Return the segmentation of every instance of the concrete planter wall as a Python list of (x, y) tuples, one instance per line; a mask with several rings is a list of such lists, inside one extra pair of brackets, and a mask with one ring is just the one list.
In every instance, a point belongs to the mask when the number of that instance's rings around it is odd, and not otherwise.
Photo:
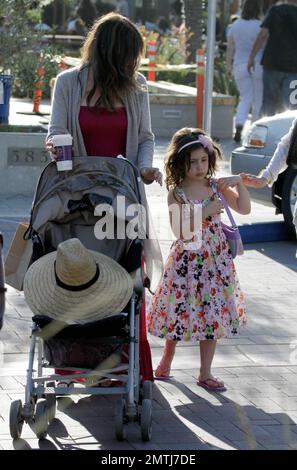
[(12, 194), (33, 195), (38, 178), (42, 170), (50, 160), (49, 154), (45, 149), (45, 140), (46, 132), (4, 132), (0, 131), (0, 194)]
[[(156, 136), (170, 138), (174, 132), (183, 127), (196, 127), (196, 89), (192, 87), (184, 86), (161, 82), (149, 82), (150, 102), (153, 130)], [(235, 97), (213, 93), (212, 121), (211, 135), (215, 138), (231, 138), (233, 133), (233, 118), (236, 101)]]

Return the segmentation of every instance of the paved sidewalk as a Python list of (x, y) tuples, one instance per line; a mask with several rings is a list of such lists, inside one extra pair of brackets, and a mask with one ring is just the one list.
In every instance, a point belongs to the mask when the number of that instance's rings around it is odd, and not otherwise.
[[(24, 300), (23, 294), (8, 287), (4, 328), (0, 333), (0, 350), (3, 361), (0, 365), (0, 449), (46, 449), (50, 450), (99, 449), (114, 450), (118, 449), (171, 450), (230, 449), (297, 449), (297, 343), (296, 300), (297, 268), (295, 242), (276, 242), (261, 244), (250, 244), (245, 246), (245, 255), (236, 259), (236, 266), (242, 289), (245, 294), (248, 317), (247, 327), (239, 338), (219, 341), (214, 361), (214, 373), (225, 381), (228, 391), (218, 394), (210, 393), (196, 385), (197, 370), (199, 366), (199, 355), (197, 345), (189, 344), (179, 345), (172, 371), (173, 378), (168, 382), (156, 381), (154, 385), (153, 426), (153, 435), (150, 443), (142, 443), (138, 424), (128, 424), (126, 441), (119, 443), (115, 440), (113, 424), (114, 397), (75, 397), (59, 398), (56, 418), (49, 428), (47, 440), (38, 441), (28, 425), (24, 425), (22, 439), (12, 442), (9, 432), (8, 415), (11, 400), (24, 399), (24, 388), (28, 354), (31, 313)], [(17, 221), (28, 214), (31, 202), (30, 198), (11, 199), (7, 196), (0, 201), (0, 229), (4, 230), (6, 249)], [(166, 207), (163, 190), (154, 184), (147, 188), (151, 207), (155, 217), (164, 218)], [(273, 214), (273, 209), (253, 203), (253, 212), (247, 221), (282, 220)], [(162, 353), (163, 341), (150, 337), (154, 366), (158, 363)], [(161, 166), (166, 141), (158, 141), (155, 164)], [(168, 250), (168, 242), (162, 240), (162, 249), (165, 257)], [(228, 162), (221, 167), (221, 174), (228, 173)], [(223, 146), (227, 149), (232, 147), (232, 142), (223, 142)], [(161, 239), (163, 227), (160, 223)]]

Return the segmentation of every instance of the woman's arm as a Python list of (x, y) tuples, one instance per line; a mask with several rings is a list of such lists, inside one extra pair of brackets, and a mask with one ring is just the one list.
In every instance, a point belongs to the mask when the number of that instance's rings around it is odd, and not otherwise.
[(229, 206), (234, 210), (239, 213), (243, 215), (249, 214), (251, 210), (250, 196), (248, 191), (245, 186), (240, 176), (236, 174), (236, 176), (227, 177), (218, 179), (218, 188), (225, 198)]
[(290, 143), (294, 128), (297, 123), (297, 119), (295, 119), (292, 124), (291, 128), (287, 134), (283, 136), (276, 149), (273, 156), (270, 161), (267, 167), (263, 171), (261, 176), (267, 179), (270, 186), (277, 179), (279, 174), (287, 168), (287, 164), (286, 161), (290, 145)]
[(151, 128), (151, 117), (150, 110), (148, 89), (146, 79), (139, 73), (139, 81), (143, 89), (139, 94), (140, 98), (140, 119), (138, 139), (138, 167), (139, 169), (152, 167), (154, 150), (154, 135)]
[(255, 58), (259, 50), (264, 47), (269, 35), (269, 29), (262, 27), (259, 32), (252, 49), (248, 60), (247, 68), (249, 73), (251, 73), (255, 68)]
[(162, 185), (162, 174), (158, 168), (152, 168), (154, 148), (154, 135), (151, 128), (151, 121), (148, 90), (146, 80), (140, 73), (139, 75), (139, 81), (143, 89), (140, 100), (141, 103), (140, 108), (140, 120), (138, 140), (138, 166), (142, 179), (145, 184), (150, 184), (155, 181)]
[(52, 101), (51, 114), (47, 137), (46, 138), (46, 144), (51, 144), (51, 140), (53, 135), (62, 134), (68, 134), (69, 132), (68, 127), (67, 129), (68, 123), (67, 88), (67, 77), (65, 77), (64, 72), (56, 78)]

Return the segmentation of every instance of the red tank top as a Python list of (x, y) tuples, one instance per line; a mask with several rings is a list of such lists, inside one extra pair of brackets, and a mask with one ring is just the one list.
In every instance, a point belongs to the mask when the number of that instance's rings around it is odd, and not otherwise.
[(108, 156), (115, 157), (121, 154), (125, 157), (126, 149), (127, 124), (128, 126), (126, 109), (123, 107), (118, 108), (113, 112), (103, 107), (97, 107), (81, 106), (79, 114), (79, 122), (88, 156)]

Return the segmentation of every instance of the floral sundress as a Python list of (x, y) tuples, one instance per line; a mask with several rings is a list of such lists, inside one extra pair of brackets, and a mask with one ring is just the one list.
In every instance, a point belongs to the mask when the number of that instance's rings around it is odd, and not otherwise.
[[(216, 214), (203, 221), (202, 228), (202, 246), (197, 250), (184, 250), (184, 242), (180, 239), (173, 242), (166, 262), (162, 280), (150, 302), (147, 314), (147, 323), (149, 334), (163, 338), (180, 341), (196, 341), (208, 339), (218, 339), (224, 337), (235, 337), (246, 322), (246, 318), (243, 295), (239, 283), (230, 249), (220, 223), (220, 215)], [(202, 200), (188, 201), (182, 189), (176, 188), (178, 194), (184, 202), (200, 203), (203, 207), (210, 201), (210, 197)], [(217, 189), (215, 180), (210, 179), (210, 185), (213, 191), (212, 197), (216, 196)]]

